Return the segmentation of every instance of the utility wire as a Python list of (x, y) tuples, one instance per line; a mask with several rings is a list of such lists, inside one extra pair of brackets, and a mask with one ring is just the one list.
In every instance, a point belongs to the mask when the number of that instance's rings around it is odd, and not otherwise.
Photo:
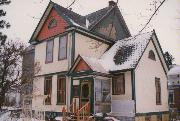
[(158, 9), (155, 9), (154, 13), (153, 13), (147, 22), (144, 26), (139, 32), (140, 33), (144, 30), (151, 21), (154, 16), (155, 14), (156, 16), (156, 14), (159, 9), (163, 4), (166, 0), (163, 0), (157, 8)]
[(76, 1), (77, 0), (73, 0), (73, 1), (67, 8), (67, 9), (71, 7)]

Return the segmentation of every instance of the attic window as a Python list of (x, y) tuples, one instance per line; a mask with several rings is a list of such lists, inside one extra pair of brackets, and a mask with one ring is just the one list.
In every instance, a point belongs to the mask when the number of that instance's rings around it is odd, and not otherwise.
[(155, 55), (155, 54), (152, 49), (151, 51), (150, 49), (148, 57), (149, 58), (152, 60), (156, 60)]
[(132, 55), (133, 50), (135, 46), (133, 45), (129, 45), (131, 46), (123, 46), (118, 49), (114, 57), (114, 61), (116, 65), (121, 64), (122, 64), (127, 61), (128, 57), (131, 55)]
[(57, 20), (53, 18), (49, 23), (48, 25), (48, 29), (50, 29), (57, 26)]

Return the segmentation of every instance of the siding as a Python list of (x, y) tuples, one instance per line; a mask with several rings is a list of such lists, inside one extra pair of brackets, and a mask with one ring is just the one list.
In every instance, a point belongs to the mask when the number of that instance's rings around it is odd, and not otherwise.
[[(60, 33), (63, 33), (65, 30), (65, 26), (66, 28), (68, 24), (67, 23), (61, 16), (59, 16), (55, 9), (52, 9), (43, 26), (37, 37), (37, 40), (41, 40), (40, 41), (50, 37), (56, 35)], [(57, 21), (57, 26), (50, 29), (48, 29), (48, 25), (49, 23), (54, 17)]]
[[(42, 76), (43, 77), (38, 77), (34, 79), (33, 84), (33, 93), (34, 95), (32, 103), (32, 109), (35, 110), (39, 110), (39, 111), (43, 109), (43, 110), (47, 111), (58, 112), (62, 112), (62, 110), (63, 106), (66, 106), (64, 105), (57, 105), (57, 79), (57, 75), (53, 75), (52, 78), (52, 90), (51, 101), (51, 105), (43, 105), (43, 96), (41, 95), (44, 95), (44, 77)], [(66, 94), (69, 95), (70, 95), (70, 86), (69, 88), (70, 83), (70, 79), (68, 78), (66, 78)], [(70, 100), (70, 96), (66, 96), (66, 104), (70, 102), (67, 102)]]
[(120, 101), (125, 100), (132, 100), (132, 91), (131, 76), (131, 72), (129, 71), (127, 72), (125, 72), (125, 94), (123, 95), (112, 95), (112, 100), (122, 100)]
[(67, 59), (63, 60), (60, 60), (59, 62), (58, 58), (59, 42), (59, 37), (56, 37), (54, 40), (53, 57), (53, 61), (54, 62), (45, 64), (46, 54), (46, 41), (39, 44), (35, 46), (35, 62), (39, 62), (40, 63), (40, 67), (41, 69), (39, 73), (35, 75), (38, 76), (36, 75), (41, 75), (46, 74), (59, 72), (63, 71), (67, 71), (68, 69), (68, 58), (70, 61), (70, 46), (71, 38), (71, 34), (68, 34), (68, 38), (67, 53)]
[[(135, 73), (135, 80), (136, 98), (136, 112), (139, 113), (157, 112), (162, 111), (168, 111), (168, 97), (167, 82), (167, 78), (164, 72), (163, 68), (161, 64), (154, 46), (151, 40), (143, 55), (141, 59), (136, 68)], [(161, 96), (162, 104), (160, 105), (156, 105), (156, 96), (155, 81), (155, 77), (156, 77), (160, 78), (161, 86)], [(154, 61), (148, 58), (148, 54), (150, 50), (153, 50), (155, 54), (156, 57), (156, 61)]]
[(97, 47), (94, 46), (97, 45), (97, 40), (92, 39), (86, 36), (76, 33), (75, 36), (75, 60), (79, 54), (82, 56), (92, 57), (96, 57), (97, 58), (101, 56), (106, 50), (108, 47), (108, 45), (106, 44), (101, 44), (101, 46)]

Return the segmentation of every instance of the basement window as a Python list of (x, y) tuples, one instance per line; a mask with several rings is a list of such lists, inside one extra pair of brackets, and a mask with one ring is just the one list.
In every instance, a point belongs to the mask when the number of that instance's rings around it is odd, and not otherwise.
[(53, 18), (49, 23), (48, 25), (48, 29), (49, 29), (53, 28), (57, 26), (57, 20)]

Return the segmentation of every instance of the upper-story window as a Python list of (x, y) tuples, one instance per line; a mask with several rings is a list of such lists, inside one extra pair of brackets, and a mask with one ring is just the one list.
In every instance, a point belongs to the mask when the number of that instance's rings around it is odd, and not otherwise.
[(125, 79), (124, 74), (122, 74), (118, 76), (113, 78), (112, 85), (113, 96), (114, 95), (120, 95), (125, 94)]
[(48, 42), (47, 40), (46, 49), (46, 63), (54, 62), (53, 61), (53, 51), (54, 41), (53, 40), (49, 40)]
[(148, 57), (149, 58), (152, 60), (156, 60), (155, 55), (155, 54), (152, 49), (151, 51), (150, 49)]
[(57, 26), (57, 20), (53, 18), (49, 23), (48, 25), (48, 29), (50, 29)]
[(60, 37), (59, 40), (59, 57), (58, 55), (59, 60), (67, 59), (67, 36), (62, 36), (64, 37)]
[(161, 87), (160, 78), (157, 78), (156, 76), (155, 80), (156, 94), (156, 103), (157, 105), (161, 105)]

